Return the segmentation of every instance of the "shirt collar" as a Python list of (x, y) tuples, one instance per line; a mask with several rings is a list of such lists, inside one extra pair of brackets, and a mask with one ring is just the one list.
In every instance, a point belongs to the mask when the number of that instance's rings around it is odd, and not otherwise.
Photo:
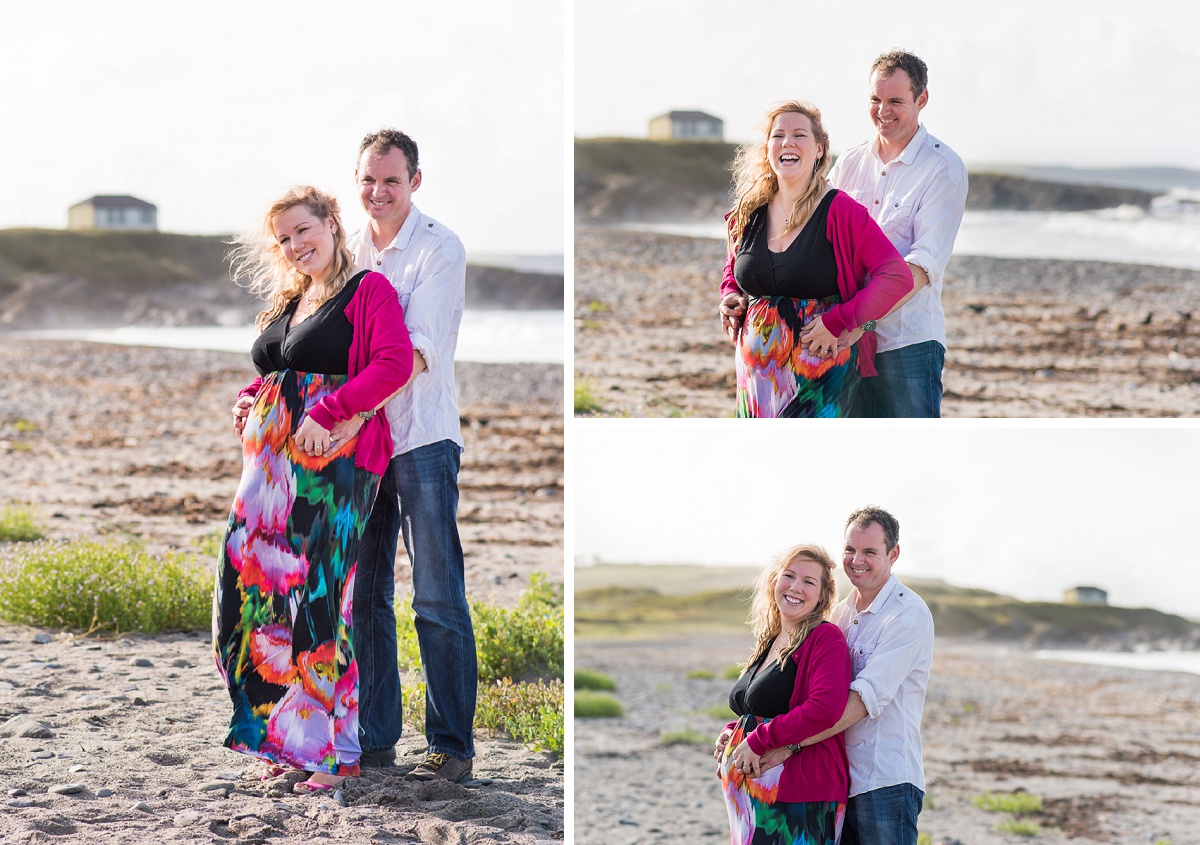
[(850, 597), (852, 609), (857, 613), (863, 614), (870, 613), (878, 613), (897, 590), (899, 583), (894, 573), (889, 575), (889, 578), (869, 606), (865, 610), (857, 611), (857, 598), (859, 594), (856, 587)]
[[(924, 125), (919, 123), (918, 130), (899, 156), (893, 160), (910, 166), (915, 160), (926, 140), (928, 133)], [(871, 144), (871, 150), (874, 157), (882, 164), (889, 164), (892, 162), (883, 162), (879, 152), (878, 136)]]
[[(376, 251), (380, 254), (389, 249), (406, 249), (410, 244), (413, 234), (417, 229), (419, 220), (422, 216), (417, 207), (413, 205), (400, 229), (390, 243), (381, 250)], [(364, 232), (365, 239), (374, 250), (374, 244), (368, 227)]]

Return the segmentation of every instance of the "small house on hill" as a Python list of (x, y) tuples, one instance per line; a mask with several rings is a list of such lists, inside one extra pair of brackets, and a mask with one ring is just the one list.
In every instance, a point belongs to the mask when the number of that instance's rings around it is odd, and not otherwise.
[(1088, 586), (1080, 586), (1069, 589), (1064, 593), (1064, 604), (1075, 604), (1107, 606), (1107, 592), (1099, 588)]
[(68, 230), (96, 230), (157, 231), (157, 209), (155, 205), (131, 196), (120, 195), (118, 196), (95, 196), (71, 206), (68, 213)]
[(723, 120), (700, 111), (672, 111), (652, 119), (649, 124), (649, 139), (654, 140), (719, 141), (723, 140)]

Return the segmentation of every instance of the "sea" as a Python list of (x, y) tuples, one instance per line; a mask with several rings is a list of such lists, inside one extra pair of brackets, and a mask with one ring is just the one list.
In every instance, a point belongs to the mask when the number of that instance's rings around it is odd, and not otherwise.
[[(494, 363), (537, 363), (560, 364), (565, 361), (565, 319), (563, 311), (468, 310), (463, 313), (455, 360)], [(76, 329), (5, 332), (6, 336), (19, 338), (79, 340), (124, 345), (210, 350), (248, 353), (258, 331), (251, 325), (233, 326), (161, 327), (130, 326), (107, 329)]]
[(1146, 671), (1167, 671), (1200, 674), (1200, 652), (1184, 651), (1113, 652), (1085, 650), (1038, 650), (1034, 655), (1037, 659), (1056, 660)]
[[(953, 254), (1007, 258), (1037, 258), (1130, 263), (1200, 270), (1200, 172), (1179, 169), (1143, 168), (1120, 170), (1085, 170), (1069, 168), (1008, 168), (1011, 172), (1045, 181), (1105, 185), (1166, 192), (1153, 201), (1148, 211), (1132, 205), (1103, 210), (1072, 212), (966, 211), (954, 247)], [(626, 229), (725, 240), (723, 221), (718, 221), (688, 224), (629, 224)]]

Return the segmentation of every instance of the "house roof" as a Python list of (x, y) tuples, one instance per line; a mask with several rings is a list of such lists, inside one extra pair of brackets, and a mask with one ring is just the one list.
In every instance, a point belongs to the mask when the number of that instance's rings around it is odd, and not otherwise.
[(157, 209), (153, 204), (127, 195), (96, 195), (75, 205), (91, 205), (95, 208), (115, 208), (122, 209), (126, 208)]
[(708, 120), (720, 123), (724, 123), (721, 119), (700, 111), (672, 111), (658, 117), (667, 117), (673, 120)]

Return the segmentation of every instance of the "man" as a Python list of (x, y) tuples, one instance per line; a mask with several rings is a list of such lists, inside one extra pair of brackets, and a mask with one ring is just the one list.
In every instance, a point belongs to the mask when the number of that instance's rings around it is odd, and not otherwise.
[[(385, 406), (395, 448), (361, 542), (353, 601), (356, 656), (359, 670), (359, 711), (363, 766), (389, 766), (395, 761), (395, 744), (401, 733), (402, 717), (394, 610), (394, 566), (398, 537), (402, 533), (411, 566), (416, 629), (426, 682), (426, 717), (427, 757), (407, 778), (419, 780), (444, 779), (457, 782), (470, 777), (474, 753), (472, 729), (476, 705), (477, 671), (475, 643), (465, 592), (464, 560), (456, 522), (460, 454), (463, 447), (457, 405), (453, 361), (465, 297), (465, 252), (457, 235), (413, 206), (412, 195), (421, 184), (417, 145), (409, 136), (391, 128), (368, 135), (360, 145), (356, 176), (360, 199), (369, 219), (366, 229), (350, 237), (348, 244), (359, 268), (383, 272), (397, 289), (414, 349), (414, 369), (420, 374)], [(334, 431), (339, 438), (352, 432)]]
[(877, 132), (875, 139), (854, 147), (838, 158), (829, 176), (831, 184), (864, 205), (912, 269), (914, 289), (874, 326), (868, 324), (840, 337), (839, 344), (856, 342), (865, 330), (875, 330), (878, 344), (875, 360), (877, 375), (862, 379), (849, 415), (860, 417), (939, 417), (942, 393), (941, 377), (945, 354), (945, 320), (941, 302), (943, 276), (964, 211), (967, 192), (967, 174), (960, 157), (919, 123), (919, 114), (928, 102), (926, 63), (910, 52), (894, 51), (877, 57), (870, 74), (870, 115)]
[[(883, 509), (869, 506), (854, 512), (846, 522), (843, 568), (854, 589), (833, 610), (829, 619), (840, 627), (851, 650), (853, 678), (845, 713), (834, 727), (799, 744), (807, 746), (845, 730), (851, 788), (841, 845), (917, 845), (917, 821), (925, 791), (920, 727), (933, 653), (933, 619), (925, 603), (891, 573), (899, 554), (899, 524), (895, 517)], [(793, 752), (783, 747), (766, 753), (760, 762), (762, 771), (780, 764)]]

